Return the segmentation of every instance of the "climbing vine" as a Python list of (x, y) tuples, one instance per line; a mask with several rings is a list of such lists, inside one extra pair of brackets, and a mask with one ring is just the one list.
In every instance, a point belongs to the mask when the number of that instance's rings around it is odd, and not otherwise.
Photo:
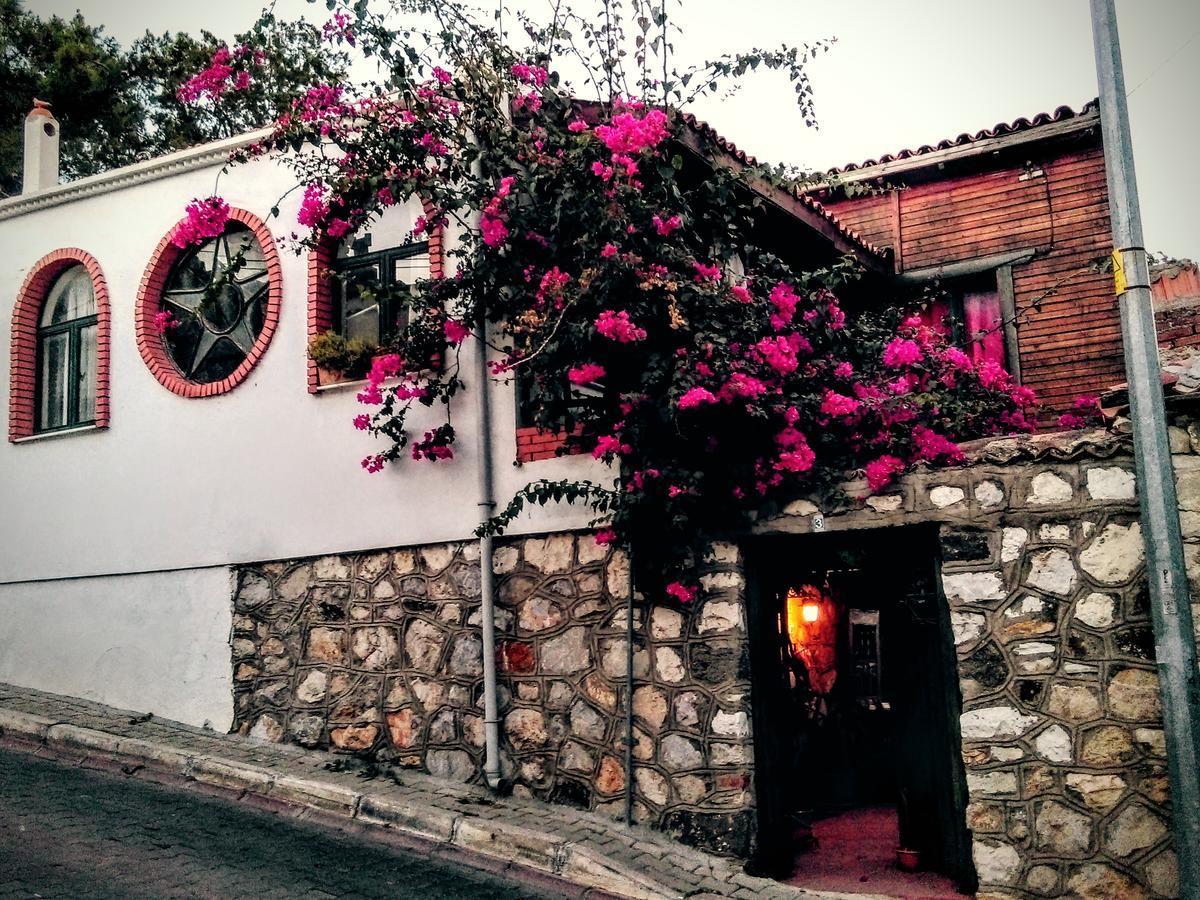
[[(581, 502), (596, 512), (597, 540), (634, 544), (646, 587), (688, 603), (696, 592), (692, 567), (709, 536), (737, 529), (763, 508), (802, 491), (833, 491), (849, 470), (863, 470), (869, 491), (880, 491), (914, 463), (953, 464), (963, 439), (1030, 428), (1034, 396), (993, 362), (979, 363), (919, 317), (889, 307), (850, 259), (803, 267), (767, 221), (751, 183), (780, 184), (794, 173), (760, 167), (734, 171), (685, 152), (682, 107), (702, 94), (729, 89), (756, 69), (774, 70), (795, 85), (799, 114), (811, 123), (814, 112), (805, 63), (828, 45), (735, 53), (682, 72), (672, 66), (673, 33), (665, 5), (638, 0), (600, 2), (595, 15), (579, 15), (554, 2), (549, 23), (500, 22), (455, 3), (395, 0), (379, 8), (365, 1), (328, 0), (330, 19), (323, 30), (332, 52), (352, 49), (377, 65), (381, 77), (368, 84), (314, 85), (281, 114), (271, 134), (238, 158), (272, 155), (293, 171), (300, 194), (297, 246), (307, 248), (367, 226), (388, 207), (420, 197), (434, 212), (417, 220), (412, 241), (442, 226), (453, 231), (448, 277), (419, 284), (403, 334), (375, 359), (354, 425), (380, 442), (362, 464), (371, 473), (405, 457), (452, 465), (456, 438), (451, 412), (463, 389), (458, 350), (471, 334), (492, 346), (492, 377), (521, 381), (531, 422), (566, 436), (567, 448), (608, 463), (608, 475), (592, 481), (531, 481), (486, 527), (502, 531), (529, 503)], [(215, 103), (256, 76), (254, 48), (237, 48), (197, 76), (202, 102)], [(211, 234), (222, 203), (216, 197), (195, 203), (178, 240)], [(443, 424), (414, 433), (407, 419), (415, 404), (444, 410)], [(426, 365), (435, 348), (445, 350), (444, 366)], [(852, 308), (842, 300), (848, 290), (860, 298)]]

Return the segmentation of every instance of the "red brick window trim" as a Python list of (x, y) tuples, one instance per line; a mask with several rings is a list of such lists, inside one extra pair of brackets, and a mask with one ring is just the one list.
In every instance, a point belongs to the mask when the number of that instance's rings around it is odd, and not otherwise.
[(192, 398), (213, 396), (229, 392), (243, 381), (265, 353), (278, 324), (282, 294), (282, 272), (273, 236), (263, 221), (245, 209), (232, 208), (228, 219), (246, 225), (254, 235), (262, 249), (268, 273), (269, 291), (263, 326), (248, 355), (230, 375), (221, 380), (204, 384), (189, 381), (178, 370), (169, 355), (160, 332), (155, 328), (154, 317), (159, 312), (162, 293), (172, 267), (184, 251), (172, 242), (174, 227), (159, 242), (144, 273), (139, 290), (135, 312), (135, 325), (137, 345), (143, 360), (159, 383), (177, 395)]
[(95, 388), (95, 420), (91, 427), (107, 428), (110, 420), (109, 383), (110, 351), (110, 304), (106, 283), (101, 269), (94, 257), (79, 248), (64, 248), (49, 253), (34, 264), (18, 293), (13, 315), (9, 409), (9, 441), (15, 441), (34, 436), (37, 383), (36, 361), (38, 327), (44, 301), (55, 280), (66, 270), (75, 265), (83, 265), (91, 280), (96, 310), (96, 326), (97, 382)]
[(562, 429), (555, 431), (543, 430), (535, 426), (521, 426), (516, 429), (517, 461), (523, 463), (532, 462), (567, 455), (578, 455), (585, 452), (584, 448), (575, 445), (568, 447), (568, 432)]
[[(315, 247), (310, 250), (308, 257), (308, 306), (307, 339), (310, 343), (317, 336), (333, 328), (332, 266), (335, 259), (338, 240), (326, 237)], [(444, 277), (444, 251), (442, 226), (438, 224), (428, 236), (429, 268), (431, 280)], [(318, 393), (320, 384), (317, 366), (312, 359), (307, 357), (307, 346), (306, 342), (307, 388), (310, 394)], [(422, 202), (426, 217), (432, 217), (436, 214), (433, 205), (427, 200)]]

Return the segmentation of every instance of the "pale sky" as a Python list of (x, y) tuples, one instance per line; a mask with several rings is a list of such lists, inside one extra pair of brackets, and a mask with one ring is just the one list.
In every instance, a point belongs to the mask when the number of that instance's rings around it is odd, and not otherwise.
[[(1077, 109), (1097, 94), (1088, 0), (782, 0), (685, 0), (673, 15), (687, 35), (677, 50), (682, 64), (732, 50), (837, 37), (835, 48), (810, 65), (821, 129), (806, 129), (792, 105), (791, 93), (782, 76), (757, 75), (733, 98), (702, 101), (694, 110), (727, 137), (762, 160), (822, 168), (875, 157), (1067, 105)], [(1177, 256), (1200, 258), (1200, 103), (1200, 2), (1196, 0), (1117, 0), (1147, 247)], [(124, 44), (146, 31), (208, 29), (224, 38), (246, 28), (259, 12), (256, 0), (140, 3), (127, 0), (26, 0), (26, 7), (43, 15), (81, 12)], [(279, 0), (276, 13), (288, 19), (302, 14), (319, 25), (327, 16), (323, 3)], [(507, 9), (522, 8), (543, 17), (549, 0), (507, 0)]]

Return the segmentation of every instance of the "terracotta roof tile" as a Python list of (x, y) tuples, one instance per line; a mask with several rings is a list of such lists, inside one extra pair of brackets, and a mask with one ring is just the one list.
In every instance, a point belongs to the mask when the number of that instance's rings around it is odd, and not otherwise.
[(1079, 431), (1064, 431), (981, 439), (961, 444), (968, 465), (981, 464), (1007, 465), (1019, 462), (1040, 461), (1072, 461), (1085, 458), (1104, 459), (1130, 452), (1132, 443), (1127, 435), (1113, 433), (1101, 428), (1095, 428)]
[(1195, 263), (1189, 260), (1167, 260), (1152, 264), (1150, 270), (1152, 295), (1156, 309), (1169, 308), (1181, 305), (1193, 305), (1200, 300), (1200, 270)]
[(955, 147), (968, 145), (979, 141), (1001, 137), (1021, 132), (1087, 115), (1098, 108), (1097, 100), (1087, 102), (1078, 112), (1068, 106), (1060, 106), (1051, 113), (1043, 112), (1036, 115), (1031, 119), (1023, 117), (1007, 123), (998, 123), (992, 127), (973, 133), (963, 133), (953, 138), (946, 138), (932, 145), (928, 144), (883, 155), (878, 158), (848, 164), (827, 170), (827, 174), (844, 174), (886, 163), (909, 159)]

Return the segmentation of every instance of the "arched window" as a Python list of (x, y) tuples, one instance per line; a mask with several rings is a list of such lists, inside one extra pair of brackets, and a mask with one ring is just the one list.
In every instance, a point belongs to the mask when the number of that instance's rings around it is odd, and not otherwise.
[(73, 265), (62, 272), (54, 281), (44, 303), (37, 333), (37, 397), (35, 431), (47, 431), (93, 424), (96, 416), (96, 387), (98, 335), (96, 300), (90, 276), (83, 265)]
[(98, 262), (89, 254), (77, 248), (56, 249), (33, 265), (18, 294), (13, 315), (9, 408), (9, 439), (16, 441), (47, 433), (86, 427), (107, 427), (109, 418), (108, 380), (109, 364), (109, 305), (107, 288)]

